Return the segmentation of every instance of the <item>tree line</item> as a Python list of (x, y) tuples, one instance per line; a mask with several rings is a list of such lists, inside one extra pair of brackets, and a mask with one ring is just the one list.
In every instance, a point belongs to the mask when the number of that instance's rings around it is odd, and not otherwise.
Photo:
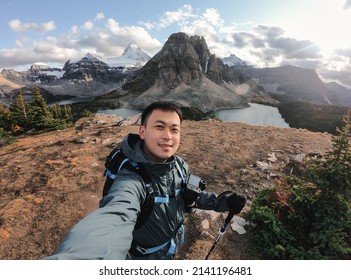
[(347, 107), (327, 105), (321, 105), (305, 102), (298, 101), (294, 102), (282, 102), (278, 105), (278, 109), (284, 120), (288, 123), (290, 127), (307, 129), (307, 130), (315, 132), (326, 132), (334, 135), (338, 135), (338, 128), (343, 128), (343, 116), (347, 113), (348, 109)]
[(22, 92), (20, 92), (7, 109), (1, 102), (0, 105), (0, 147), (13, 142), (16, 136), (23, 134), (23, 133), (48, 131), (64, 129), (73, 125), (76, 120), (82, 117), (91, 115), (91, 113), (88, 109), (78, 110), (73, 110), (70, 105), (60, 105), (48, 106), (42, 95), (40, 88), (33, 88), (32, 97), (30, 101), (26, 100)]

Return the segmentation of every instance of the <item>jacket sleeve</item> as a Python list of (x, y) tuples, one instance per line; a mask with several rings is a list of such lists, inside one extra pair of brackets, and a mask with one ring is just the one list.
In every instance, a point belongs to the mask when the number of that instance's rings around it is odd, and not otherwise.
[(50, 256), (44, 259), (125, 259), (131, 244), (133, 236), (132, 234), (140, 209), (141, 202), (145, 199), (145, 193), (141, 179), (135, 174), (123, 170), (116, 181), (113, 184), (109, 192), (100, 202), (100, 207), (77, 223), (66, 236), (59, 246), (54, 255)]

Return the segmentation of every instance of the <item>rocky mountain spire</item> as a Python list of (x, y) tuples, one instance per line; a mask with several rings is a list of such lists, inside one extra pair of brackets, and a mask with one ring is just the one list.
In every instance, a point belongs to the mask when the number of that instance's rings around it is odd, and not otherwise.
[[(134, 73), (122, 87), (128, 96), (133, 95), (139, 95), (136, 101), (134, 97), (132, 102), (125, 101), (129, 106), (136, 107), (141, 107), (153, 100), (163, 98), (169, 99), (177, 102), (184, 106), (193, 106), (199, 107), (200, 103), (204, 111), (227, 107), (240, 107), (247, 106), (247, 96), (237, 93), (236, 88), (238, 85), (245, 81), (245, 77), (223, 63), (221, 59), (215, 57), (209, 50), (204, 37), (194, 36), (189, 37), (186, 33), (179, 32), (171, 35), (166, 42), (161, 50), (146, 63), (144, 67)], [(252, 88), (248, 87), (246, 93), (250, 92)]]

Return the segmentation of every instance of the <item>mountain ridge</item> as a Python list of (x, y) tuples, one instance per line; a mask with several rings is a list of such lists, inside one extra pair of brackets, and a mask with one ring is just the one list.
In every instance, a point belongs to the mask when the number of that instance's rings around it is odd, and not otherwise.
[[(203, 89), (199, 78), (204, 76), (221, 87), (214, 91), (214, 97), (221, 88), (224, 96), (228, 96), (229, 92), (236, 91), (236, 87), (230, 84), (234, 81), (229, 77), (235, 72), (240, 83), (250, 78), (255, 81), (249, 83), (248, 88), (252, 87), (256, 80), (255, 98), (259, 99), (265, 97), (272, 97), (280, 102), (301, 101), (323, 104), (329, 104), (339, 106), (349, 106), (351, 102), (351, 91), (341, 86), (330, 88), (327, 84), (322, 82), (314, 70), (285, 65), (280, 67), (264, 68), (254, 68), (233, 54), (221, 59), (210, 53), (203, 37), (191, 36), (191, 47), (197, 55), (199, 60), (199, 65), (189, 69), (187, 74), (184, 70), (187, 66), (179, 69), (181, 83), (179, 89), (187, 89), (189, 93), (184, 93), (188, 97), (197, 91)], [(120, 91), (117, 97), (124, 96), (121, 104), (130, 105), (125, 95), (130, 92), (124, 90), (135, 76), (135, 72), (139, 70), (152, 60), (148, 55), (139, 48), (132, 40), (125, 49), (118, 62), (118, 58), (103, 59), (90, 55), (84, 57), (79, 60), (69, 60), (64, 64), (63, 70), (38, 63), (33, 63), (31, 69), (22, 72), (6, 69), (2, 70), (1, 74), (3, 78), (0, 84), (0, 100), (7, 106), (14, 95), (10, 92), (18, 93), (18, 89), (14, 84), (26, 87), (35, 85), (41, 87), (55, 95), (62, 95), (67, 94), (67, 98), (76, 97), (100, 96), (116, 90)], [(144, 86), (144, 96), (152, 91), (151, 86), (157, 88), (156, 92), (162, 90), (164, 77), (158, 76), (158, 82), (150, 85), (153, 80), (148, 80), (148, 75), (144, 75), (146, 86)], [(173, 77), (164, 88), (167, 91), (171, 91), (171, 95), (176, 95), (177, 73), (173, 72)], [(245, 101), (240, 102), (234, 93), (233, 101), (227, 103), (225, 98), (221, 101), (231, 107), (240, 107)], [(192, 91), (189, 87), (189, 75), (195, 87)], [(205, 109), (216, 106), (206, 101)], [(133, 64), (130, 58), (131, 53), (136, 56)], [(147, 100), (139, 102), (138, 106), (142, 106)], [(138, 92), (133, 92), (134, 99)], [(196, 102), (188, 103), (197, 106)], [(285, 73), (290, 69), (290, 74)], [(188, 53), (189, 58), (193, 54)], [(182, 103), (187, 104), (185, 99)], [(188, 52), (185, 48), (184, 53)]]

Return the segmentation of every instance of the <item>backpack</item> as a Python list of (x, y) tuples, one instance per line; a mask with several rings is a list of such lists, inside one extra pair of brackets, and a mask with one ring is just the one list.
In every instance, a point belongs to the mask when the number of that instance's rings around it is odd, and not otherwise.
[(107, 157), (105, 163), (105, 168), (104, 175), (106, 178), (103, 189), (102, 197), (106, 196), (112, 185), (119, 171), (124, 168), (137, 173), (142, 178), (145, 183), (146, 187), (146, 198), (141, 207), (141, 212), (138, 216), (136, 225), (135, 229), (139, 228), (146, 220), (151, 213), (153, 209), (155, 199), (155, 195), (154, 195), (150, 177), (143, 164), (132, 161), (125, 155), (119, 147), (113, 149)]
[[(146, 196), (145, 200), (141, 206), (141, 211), (139, 215), (134, 229), (140, 228), (148, 218), (152, 212), (155, 203), (167, 203), (169, 199), (183, 194), (187, 188), (183, 171), (177, 157), (175, 159), (177, 169), (182, 179), (182, 186), (173, 193), (163, 198), (155, 195), (150, 176), (142, 163), (136, 163), (128, 158), (118, 146), (117, 148), (113, 149), (107, 157), (105, 163), (105, 167), (104, 176), (106, 176), (105, 184), (104, 184), (102, 197), (106, 196), (119, 172), (122, 168), (126, 168), (140, 175), (144, 182), (146, 187)], [(141, 256), (155, 252), (165, 246), (169, 241), (156, 247), (145, 249), (133, 241), (131, 247), (130, 252), (134, 255), (139, 255)], [(184, 227), (182, 223), (176, 232), (180, 231), (181, 235), (180, 244), (184, 243)], [(176, 246), (172, 237), (169, 252), (175, 250)], [(200, 178), (195, 176), (193, 177)]]

